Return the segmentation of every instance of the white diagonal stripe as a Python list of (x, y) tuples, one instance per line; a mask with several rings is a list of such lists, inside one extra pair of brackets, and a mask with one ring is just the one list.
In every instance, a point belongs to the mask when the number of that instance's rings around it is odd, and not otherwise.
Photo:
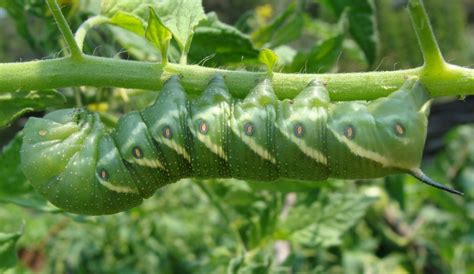
[(111, 183), (102, 179), (97, 173), (96, 176), (96, 177), (101, 185), (105, 187), (109, 190), (120, 193), (131, 193), (138, 194), (138, 191), (128, 187), (124, 186), (118, 186)]
[(164, 144), (182, 156), (189, 162), (191, 162), (191, 158), (189, 154), (184, 147), (177, 144), (176, 141), (170, 139), (164, 138), (160, 138), (160, 142)]
[[(154, 138), (159, 142), (165, 145), (174, 150), (174, 151), (182, 156), (189, 162), (191, 162), (191, 158), (189, 154), (184, 147), (177, 144), (175, 140), (165, 138), (160, 135)], [(163, 125), (171, 126), (168, 122), (170, 116), (176, 120), (179, 120), (179, 113), (181, 113), (177, 110), (173, 110), (175, 111), (170, 111), (167, 116), (157, 121), (153, 126), (154, 130), (158, 129)], [(159, 129), (158, 132), (160, 132)]]
[(144, 158), (138, 159), (134, 158), (133, 161), (139, 165), (148, 167), (153, 168), (157, 168), (164, 169), (164, 167), (160, 161), (155, 159), (150, 159)]
[(233, 118), (232, 119), (232, 124), (231, 128), (234, 133), (241, 138), (242, 141), (253, 151), (262, 158), (269, 161), (274, 164), (276, 164), (276, 160), (274, 156), (266, 149), (262, 146), (256, 143), (254, 139), (252, 137), (242, 134), (237, 125), (237, 121)]
[(373, 161), (378, 163), (385, 167), (395, 167), (406, 168), (396, 164), (391, 160), (383, 156), (376, 152), (368, 150), (361, 146), (356, 143), (349, 140), (346, 137), (339, 134), (334, 130), (330, 128), (329, 128), (336, 137), (337, 138), (339, 142), (344, 143), (349, 149), (352, 153), (361, 157), (366, 158)]
[[(211, 140), (210, 136), (198, 133), (194, 128), (194, 124), (191, 118), (190, 118), (188, 123), (191, 131), (194, 136), (200, 141), (210, 150), (217, 155), (226, 161), (228, 161), (228, 158), (222, 146), (215, 143)], [(229, 108), (225, 105), (218, 105), (208, 109), (204, 112), (199, 113), (194, 116), (194, 120), (203, 119), (201, 120), (207, 121), (207, 117), (212, 116), (212, 115), (217, 116), (222, 109), (224, 113), (229, 113)], [(222, 131), (221, 134), (225, 134)], [(228, 119), (223, 119), (226, 121)]]
[[(306, 140), (299, 138), (288, 132), (287, 128), (282, 128), (277, 125), (277, 127), (283, 135), (298, 147), (304, 154), (318, 162), (322, 164), (327, 165), (327, 157), (320, 151), (314, 148), (307, 144)], [(319, 119), (327, 119), (327, 112), (322, 108), (315, 108), (310, 111), (304, 112), (304, 119), (307, 119), (313, 122), (317, 121)], [(302, 117), (301, 113), (297, 112), (293, 112), (289, 117), (285, 119), (285, 122), (291, 123), (292, 122), (298, 122), (302, 120), (301, 117)]]
[(318, 162), (322, 164), (327, 165), (327, 158), (323, 153), (316, 149), (308, 145), (304, 139), (296, 137), (296, 136), (290, 134), (285, 130), (279, 127), (278, 128), (282, 134), (299, 148), (304, 154)]

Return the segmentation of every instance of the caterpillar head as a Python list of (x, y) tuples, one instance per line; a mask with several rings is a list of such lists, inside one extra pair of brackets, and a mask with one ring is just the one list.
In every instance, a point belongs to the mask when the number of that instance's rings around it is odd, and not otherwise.
[(45, 198), (58, 207), (71, 212), (94, 215), (116, 213), (137, 205), (143, 200), (138, 194), (131, 178), (121, 168), (121, 159), (109, 135), (105, 133), (105, 129), (97, 114), (93, 114), (83, 110), (71, 109), (54, 111), (42, 118), (29, 118), (24, 130), (24, 138), (21, 151), (22, 170), (31, 183)]

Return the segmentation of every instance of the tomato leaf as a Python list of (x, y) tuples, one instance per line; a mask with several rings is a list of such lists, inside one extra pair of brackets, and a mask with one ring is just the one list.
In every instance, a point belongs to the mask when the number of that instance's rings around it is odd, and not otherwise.
[(300, 205), (292, 209), (289, 214), (283, 225), (291, 234), (290, 239), (294, 242), (301, 245), (312, 247), (320, 246), (327, 247), (340, 244), (341, 236), (361, 218), (363, 217), (367, 209), (374, 201), (374, 199), (360, 194), (347, 194), (335, 193), (327, 196), (326, 199), (320, 199), (309, 206), (304, 205)]
[(2, 273), (8, 269), (14, 267), (16, 264), (18, 259), (16, 253), (16, 244), (19, 239), (23, 233), (23, 227), (20, 230), (14, 233), (4, 233), (0, 232), (0, 273)]
[(201, 21), (195, 31), (192, 46), (189, 53), (189, 61), (197, 63), (204, 60), (206, 65), (213, 66), (226, 65), (243, 62), (256, 62), (259, 52), (254, 46), (249, 36), (243, 33), (234, 27), (221, 22), (215, 13), (211, 13), (207, 15), (206, 20)]
[(172, 35), (168, 28), (165, 26), (161, 20), (156, 14), (154, 10), (150, 8), (150, 13), (149, 17), (148, 26), (145, 33), (146, 38), (154, 44), (156, 48), (160, 49), (163, 64), (167, 64), (167, 54), (171, 39)]
[(341, 52), (345, 34), (339, 34), (318, 43), (308, 52), (299, 52), (295, 57), (291, 66), (291, 71), (303, 71), (307, 73), (322, 73), (327, 72), (333, 67), (337, 60)]
[(266, 47), (273, 48), (287, 43), (293, 41), (299, 37), (302, 33), (304, 25), (304, 17), (301, 11), (296, 4), (290, 4), (286, 10), (271, 23), (259, 29), (252, 34), (252, 38), (255, 43), (258, 47), (264, 46)]
[(366, 60), (369, 65), (373, 65), (376, 60), (379, 48), (379, 41), (376, 22), (376, 18), (374, 4), (373, 0), (360, 0), (356, 1), (350, 0), (321, 0), (320, 2), (327, 7), (339, 18), (343, 15), (347, 9), (350, 26), (349, 24), (349, 31), (356, 42), (364, 53)]
[(11, 122), (27, 112), (42, 110), (48, 107), (58, 106), (65, 103), (65, 97), (56, 91), (52, 90), (45, 90), (41, 91), (19, 91), (0, 94), (0, 128), (8, 126)]
[(181, 51), (185, 56), (189, 50), (195, 29), (201, 20), (205, 18), (201, 0), (162, 0), (164, 1), (152, 0), (141, 1), (133, 0), (104, 0), (102, 3), (102, 14), (113, 18), (114, 15), (118, 13), (124, 13), (132, 14), (136, 17), (140, 18), (142, 22), (147, 22), (149, 15), (148, 9), (151, 8), (156, 12), (157, 16), (168, 30), (172, 33), (173, 37)]
[(24, 175), (21, 169), (21, 164), (20, 153), (22, 141), (22, 134), (18, 134), (11, 142), (2, 149), (0, 156), (0, 174), (2, 174), (2, 179), (0, 179), (0, 203), (9, 203), (18, 205), (23, 207), (32, 208), (43, 211), (52, 211), (52, 207), (47, 206), (46, 201), (42, 198), (39, 195), (32, 187)]
[(269, 49), (263, 49), (260, 51), (259, 58), (258, 56), (259, 61), (267, 66), (268, 73), (270, 74), (274, 73), (273, 72), (274, 67), (278, 60), (278, 55), (277, 57), (276, 53)]
[(131, 13), (126, 12), (122, 11), (119, 11), (113, 15), (110, 19), (110, 23), (118, 26), (124, 29), (128, 30), (137, 34), (141, 36), (145, 36), (145, 30), (144, 23), (141, 18)]

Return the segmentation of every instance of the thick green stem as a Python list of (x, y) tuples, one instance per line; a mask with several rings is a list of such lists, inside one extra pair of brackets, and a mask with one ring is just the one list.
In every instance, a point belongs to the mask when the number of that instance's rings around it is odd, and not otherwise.
[(446, 63), (439, 48), (438, 44), (433, 31), (427, 14), (422, 0), (410, 0), (409, 5), (409, 11), (410, 15), (425, 62), (424, 66), (424, 70), (428, 73), (433, 71), (437, 71), (445, 69)]
[[(181, 64), (168, 64), (164, 69), (162, 64), (158, 63), (118, 60), (83, 55), (81, 49), (87, 30), (94, 26), (109, 21), (104, 17), (99, 17), (86, 21), (77, 33), (75, 39), (55, 0), (47, 0), (55, 18), (71, 50), (71, 57), (51, 60), (18, 63), (0, 64), (0, 93), (18, 90), (32, 90), (51, 89), (65, 87), (88, 86), (102, 87), (106, 86), (138, 89), (159, 90), (164, 80), (173, 74), (180, 74), (183, 85), (189, 93), (201, 93), (213, 75), (219, 73), (223, 75), (231, 93), (240, 98), (245, 97), (259, 79), (267, 76), (265, 72), (234, 71), (202, 67), (193, 65), (186, 65), (186, 53), (182, 57)], [(319, 80), (327, 85), (332, 101), (355, 100), (369, 100), (385, 96), (399, 88), (408, 77), (419, 77), (432, 96), (461, 96), (474, 94), (474, 70), (447, 64), (443, 59), (421, 0), (410, 0), (409, 9), (426, 64), (420, 68), (406, 70), (379, 72), (324, 74), (294, 74), (274, 73), (273, 80), (275, 92), (280, 99), (295, 97), (311, 80)]]
[[(159, 90), (162, 84), (172, 73), (179, 74), (182, 78), (182, 84), (190, 94), (199, 94), (204, 90), (212, 76), (218, 73), (223, 75), (231, 93), (235, 96), (241, 98), (247, 95), (256, 82), (266, 76), (266, 72), (235, 71), (209, 68), (192, 65), (169, 64), (164, 71), (160, 63), (130, 61), (89, 56), (85, 55), (81, 60), (66, 58), (18, 63), (8, 63), (0, 64), (0, 93), (18, 90), (33, 90), (52, 89), (64, 87), (87, 86), (102, 87), (106, 86), (138, 89)], [(327, 85), (332, 100), (336, 101), (355, 100), (370, 100), (380, 97), (386, 96), (400, 87), (408, 77), (419, 77), (433, 96), (443, 96), (470, 95), (474, 94), (474, 69), (464, 68), (448, 64), (446, 68), (436, 73), (424, 74), (422, 68), (395, 71), (377, 72), (325, 74), (296, 74), (274, 73), (273, 79), (275, 92), (280, 99), (295, 97), (311, 80), (319, 80)]]
[(62, 13), (60, 8), (56, 0), (47, 0), (47, 2), (52, 13), (57, 23), (59, 28), (65, 39), (71, 52), (71, 57), (75, 59), (81, 59), (82, 57), (82, 52), (79, 48), (75, 41), (73, 34), (68, 24), (66, 19)]

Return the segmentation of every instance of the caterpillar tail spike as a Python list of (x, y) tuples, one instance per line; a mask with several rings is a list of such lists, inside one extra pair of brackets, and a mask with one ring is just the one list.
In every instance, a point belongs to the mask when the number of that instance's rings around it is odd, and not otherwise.
[(464, 196), (464, 193), (454, 189), (448, 187), (442, 184), (435, 181), (429, 177), (420, 169), (414, 169), (409, 172), (411, 175), (420, 181), (426, 184), (441, 190), (454, 194), (461, 196)]

